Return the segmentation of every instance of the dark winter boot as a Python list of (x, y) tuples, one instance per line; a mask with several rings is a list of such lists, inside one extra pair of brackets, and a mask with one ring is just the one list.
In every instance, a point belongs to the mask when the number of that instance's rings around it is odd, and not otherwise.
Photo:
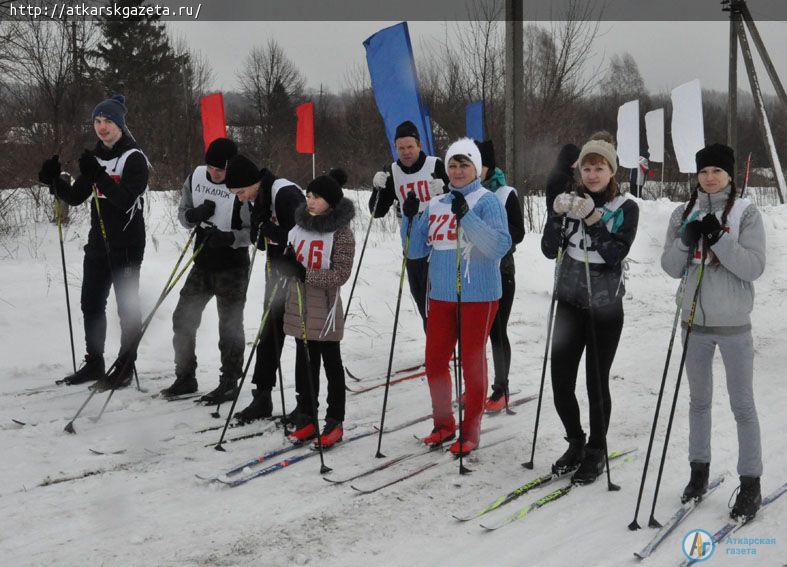
[[(328, 449), (342, 440), (343, 434), (343, 425), (340, 421), (330, 418), (326, 418), (325, 424), (320, 439), (323, 449)], [(317, 442), (314, 442), (315, 447), (318, 447)]]
[(105, 365), (103, 355), (96, 355), (86, 354), (84, 358), (84, 363), (82, 367), (74, 373), (56, 382), (59, 384), (74, 385), (97, 380), (101, 378), (105, 375)]
[(240, 411), (235, 413), (236, 420), (240, 423), (249, 423), (253, 421), (271, 417), (273, 412), (273, 407), (270, 390), (265, 390), (255, 389), (253, 392), (253, 397), (252, 401), (247, 407)]
[(734, 520), (745, 523), (753, 519), (762, 503), (760, 483), (760, 477), (755, 477), (741, 476), (739, 490), (734, 504), (731, 511), (730, 516)]
[(161, 390), (160, 395), (163, 397), (172, 397), (185, 395), (197, 392), (198, 388), (198, 384), (196, 378), (193, 374), (189, 374), (185, 375), (176, 376), (176, 379), (172, 385), (167, 388)]
[(553, 474), (562, 475), (575, 470), (581, 463), (585, 455), (585, 449), (586, 437), (584, 434), (579, 438), (564, 438), (569, 444), (568, 448), (564, 453), (552, 466), (552, 470)]
[(208, 405), (217, 404), (227, 402), (232, 402), (238, 394), (237, 378), (229, 378), (222, 375), (218, 387), (200, 398), (200, 401)]
[(125, 362), (125, 359), (119, 358), (114, 367), (107, 375), (96, 382), (93, 387), (98, 392), (102, 392), (114, 389), (123, 389), (130, 385), (134, 374), (134, 362)]
[(605, 464), (604, 459), (604, 453), (602, 449), (586, 448), (585, 455), (576, 471), (571, 478), (572, 484), (583, 485), (592, 483), (603, 473)]
[(285, 426), (297, 426), (301, 413), (302, 413), (299, 407), (296, 405), (295, 409), (290, 412), (282, 421)]
[(709, 479), (709, 463), (695, 462), (690, 462), (691, 474), (689, 482), (685, 488), (681, 498), (681, 502), (685, 503), (693, 499), (699, 501), (706, 492), (708, 487)]

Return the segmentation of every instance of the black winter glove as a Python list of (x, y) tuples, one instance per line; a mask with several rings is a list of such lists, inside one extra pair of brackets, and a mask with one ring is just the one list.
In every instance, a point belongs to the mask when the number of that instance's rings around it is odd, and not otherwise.
[(211, 228), (206, 231), (206, 244), (212, 248), (231, 247), (235, 241), (235, 233), (222, 231), (216, 228)]
[(284, 277), (293, 277), (298, 279), (299, 281), (304, 282), (306, 277), (306, 269), (297, 259), (291, 249), (276, 261), (275, 262), (275, 269)]
[(420, 206), (420, 202), (413, 191), (410, 191), (407, 196), (402, 205), (402, 214), (409, 219), (411, 219), (418, 214)]
[(453, 197), (451, 208), (452, 212), (456, 215), (457, 220), (461, 220), (464, 215), (469, 211), (469, 207), (466, 200), (464, 196), (461, 192), (457, 191), (450, 191), (454, 198)]
[(699, 240), (702, 235), (701, 222), (696, 220), (687, 224), (680, 235), (683, 244), (690, 248), (696, 248)]
[(709, 213), (701, 220), (701, 229), (702, 233), (708, 240), (709, 245), (712, 246), (720, 239), (723, 233), (723, 228), (715, 214)]
[(38, 175), (38, 179), (42, 184), (49, 185), (50, 193), (54, 194), (54, 185), (62, 170), (58, 155), (53, 155), (52, 157), (44, 161)]
[(93, 181), (102, 172), (106, 169), (98, 163), (94, 153), (86, 149), (79, 158), (78, 162), (81, 175), (87, 179)]
[(189, 223), (195, 224), (207, 220), (214, 214), (216, 205), (214, 201), (206, 199), (201, 205), (193, 208), (187, 209), (184, 216)]
[(270, 222), (265, 222), (260, 225), (260, 231), (265, 237), (274, 242), (281, 244), (282, 236), (283, 229), (274, 223), (269, 221)]

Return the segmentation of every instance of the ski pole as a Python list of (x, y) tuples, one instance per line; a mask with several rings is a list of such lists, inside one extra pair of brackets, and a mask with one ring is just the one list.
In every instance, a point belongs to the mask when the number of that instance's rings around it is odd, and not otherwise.
[[(277, 363), (277, 371), (280, 390), (280, 398), (282, 410), (282, 426), (283, 434), (286, 438), (288, 434), (287, 414), (285, 404), (283, 378), (280, 361), (281, 353), (281, 346), (279, 343), (278, 329), (272, 329), (272, 333), (274, 341), (274, 348), (277, 354), (276, 365)], [(266, 274), (269, 280), (272, 278), (272, 269), (270, 261), (270, 256), (266, 253)], [(270, 242), (266, 239), (266, 249), (268, 249)], [(273, 301), (271, 297), (270, 303), (272, 309)]]
[[(137, 336), (133, 342), (131, 351), (136, 351), (157, 310), (189, 267), (202, 248), (201, 244), (187, 263), (173, 279), (168, 281), (158, 300), (149, 314), (143, 323)], [(95, 418), (91, 418), (92, 423), (97, 423), (101, 418), (113, 395), (117, 388), (117, 383), (112, 383), (109, 394), (99, 413)], [(139, 381), (135, 364), (126, 358), (120, 370), (121, 376), (128, 368), (129, 364), (131, 364), (139, 389)], [(115, 368), (120, 360), (119, 356), (115, 361), (110, 369)]]
[(347, 318), (359, 275), (368, 241), (375, 213), (380, 191), (376, 186), (373, 189), (372, 203), (373, 201), (372, 209), (361, 252), (352, 285), (345, 312), (345, 319)]
[[(256, 240), (253, 244), (254, 248), (252, 252), (246, 286), (246, 294), (248, 291), (250, 284), (254, 263), (259, 246), (263, 238), (263, 235), (260, 229), (262, 222), (258, 228), (258, 235)], [(220, 400), (216, 405), (215, 411), (211, 413), (211, 417), (216, 418), (221, 418), (219, 410), (222, 404)], [(240, 392), (239, 388), (235, 398), (236, 400)], [(233, 407), (234, 409), (234, 402)]]
[(221, 451), (225, 451), (222, 445), (242, 387), (247, 375), (258, 344), (263, 333), (269, 316), (270, 310), (278, 290), (279, 282), (276, 282), (272, 290), (271, 298), (263, 312), (258, 330), (251, 348), (237, 391), (232, 403), (230, 410), (227, 415), (226, 421), (219, 440), (214, 449)]
[(687, 355), (689, 340), (693, 326), (697, 303), (704, 274), (707, 256), (707, 241), (703, 246), (701, 262), (697, 279), (697, 284), (693, 296), (688, 319), (686, 331), (683, 343), (683, 349), (673, 398), (658, 472), (649, 522), (649, 527), (662, 527), (655, 517), (655, 510), (666, 457), (671, 430), (677, 402), (684, 368)]
[(408, 219), (408, 224), (406, 232), (402, 263), (401, 263), (399, 283), (395, 313), (393, 331), (389, 355), (381, 417), (378, 439), (376, 458), (385, 458), (385, 456), (381, 451), (381, 446), (384, 429), (384, 424), (391, 379), (394, 350), (395, 346), (401, 303), (407, 257), (410, 245), (411, 231), (414, 220), (414, 218)]
[(459, 429), (459, 472), (461, 476), (473, 472), (464, 466), (463, 459), (464, 454), (463, 433), (463, 404), (461, 404), (463, 380), (462, 323), (461, 311), (462, 303), (461, 244), (461, 219), (457, 214), (456, 219), (457, 228), (456, 235), (456, 285), (457, 305), (456, 316), (458, 355), (456, 367), (457, 371), (456, 373), (457, 391), (460, 401), (458, 405)]
[(319, 452), (321, 464), (320, 474), (328, 474), (332, 469), (326, 466), (324, 460), (324, 450), (319, 429), (319, 423), (317, 415), (317, 397), (311, 363), (308, 340), (303, 301), (303, 293), (300, 281), (295, 280), (297, 296), (297, 300), (300, 319), (301, 334), (307, 370), (307, 378), (309, 385), (309, 391), (311, 399), (313, 424), (315, 428), (317, 437), (317, 445)]
[(661, 406), (673, 348), (678, 323), (682, 310), (685, 287), (694, 251), (690, 248), (687, 260), (687, 264), (682, 277), (678, 292), (677, 306), (674, 318), (665, 362), (658, 396), (651, 429), (637, 500), (634, 517), (628, 528), (633, 531), (641, 528), (638, 522), (638, 515), (640, 507), (645, 483), (659, 415)]
[(562, 219), (560, 243), (558, 250), (554, 271), (553, 282), (553, 287), (548, 317), (547, 333), (544, 354), (537, 407), (534, 429), (531, 448), (530, 461), (521, 464), (524, 467), (532, 470), (534, 466), (534, 457), (544, 389), (546, 372), (551, 342), (554, 319), (554, 315), (557, 298), (557, 289), (565, 248), (564, 243), (567, 218), (565, 214)]
[[(193, 231), (182, 252), (177, 264), (166, 284), (161, 296), (151, 312), (143, 323), (137, 336), (134, 342), (135, 346), (139, 344), (146, 329), (157, 309), (182, 275), (201, 250), (202, 246), (197, 249), (181, 272), (177, 276), (173, 282), (172, 277), (181, 261), (185, 252), (188, 248), (191, 241), (194, 235)], [(91, 393), (72, 419), (68, 423), (64, 429), (67, 432), (75, 434), (76, 432), (73, 425), (87, 404), (98, 391), (92, 388)], [(115, 388), (113, 387), (99, 415), (95, 420), (97, 422), (103, 413), (110, 400)], [(117, 366), (119, 358), (117, 358), (110, 367), (109, 372)]]
[(62, 228), (62, 211), (59, 199), (56, 195), (54, 201), (54, 206), (57, 219), (57, 225), (63, 275), (66, 302), (69, 333), (70, 339), (70, 343), (74, 373), (76, 373), (75, 351), (72, 319), (71, 312), (69, 291), (67, 281), (66, 261), (65, 258), (63, 233)]
[[(108, 239), (108, 235), (101, 210), (97, 188), (94, 182), (92, 188), (93, 200), (99, 222), (100, 231), (101, 233), (106, 255), (111, 278), (112, 285), (117, 293), (117, 287), (116, 283), (115, 272), (111, 255), (111, 248)], [(114, 363), (106, 373), (105, 371), (105, 377), (109, 375), (115, 365)], [(137, 378), (136, 387), (141, 392), (141, 388)]]
[(584, 260), (586, 281), (588, 298), (588, 311), (590, 327), (590, 346), (593, 350), (594, 366), (596, 379), (598, 402), (601, 413), (602, 423), (602, 439), (608, 488), (609, 491), (619, 491), (621, 486), (614, 484), (611, 480), (607, 442), (607, 430), (608, 426), (601, 382), (601, 378), (596, 331), (595, 326), (594, 311), (592, 303), (592, 293), (588, 249), (590, 244), (586, 240), (586, 232), (584, 222), (580, 220), (582, 232), (582, 242), (584, 250)]

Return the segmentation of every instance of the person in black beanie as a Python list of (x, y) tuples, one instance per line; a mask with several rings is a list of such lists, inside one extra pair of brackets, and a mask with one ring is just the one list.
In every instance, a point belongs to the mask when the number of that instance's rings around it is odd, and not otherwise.
[[(373, 191), (369, 203), (369, 208), (375, 219), (386, 215), (392, 204), (397, 203), (396, 212), (401, 218), (401, 205), (411, 192), (419, 199), (421, 212), (432, 197), (444, 194), (449, 180), (442, 160), (433, 156), (428, 156), (422, 151), (420, 137), (417, 127), (410, 121), (405, 121), (396, 128), (395, 143), (398, 159), (383, 171), (378, 171), (373, 178)], [(406, 261), (407, 276), (411, 293), (415, 301), (425, 329), (427, 313), (426, 302), (428, 283), (428, 258), (420, 258)], [(401, 235), (403, 248), (405, 240), (403, 229)]]
[(508, 379), (511, 360), (511, 348), (507, 333), (507, 325), (513, 302), (515, 291), (515, 265), (513, 256), (517, 244), (523, 241), (525, 230), (521, 204), (516, 190), (507, 184), (503, 171), (496, 166), (495, 154), (492, 140), (475, 143), (480, 151), (482, 163), (481, 180), (483, 187), (494, 193), (506, 212), (508, 228), (512, 243), (511, 247), (500, 263), (502, 294), (490, 333), (495, 374), (495, 378), (491, 395), (484, 406), (487, 413), (496, 413), (505, 409), (509, 396), (509, 383)]
[(556, 162), (547, 179), (546, 186), (546, 201), (548, 215), (553, 209), (554, 200), (559, 194), (571, 191), (576, 183), (575, 175), (575, 171), (580, 150), (575, 144), (566, 144), (559, 151)]
[[(252, 241), (256, 241), (258, 248), (266, 251), (271, 268), (270, 272), (266, 272), (265, 305), (271, 302), (268, 320), (258, 345), (252, 382), (255, 386), (252, 402), (234, 416), (241, 422), (247, 422), (272, 416), (272, 391), (276, 383), (276, 372), (279, 367), (281, 354), (285, 338), (283, 328), (284, 306), (284, 294), (280, 292), (276, 297), (271, 297), (274, 286), (282, 278), (277, 270), (275, 261), (282, 256), (286, 247), (288, 233), (295, 225), (295, 211), (305, 200), (304, 193), (298, 185), (286, 179), (278, 177), (266, 168), (260, 169), (248, 158), (240, 154), (230, 160), (227, 169), (226, 185), (242, 203), (250, 203), (251, 209)], [(294, 412), (290, 419), (295, 420)]]
[[(141, 313), (139, 301), (139, 275), (145, 247), (145, 225), (143, 215), (143, 196), (148, 187), (149, 165), (147, 158), (127, 130), (125, 97), (116, 95), (96, 105), (92, 114), (93, 124), (98, 141), (93, 150), (85, 149), (78, 161), (80, 174), (72, 185), (60, 177), (62, 167), (57, 156), (45, 160), (39, 173), (39, 180), (50, 187), (50, 192), (69, 205), (78, 205), (91, 198), (91, 224), (84, 256), (81, 298), (86, 347), (85, 363), (78, 371), (61, 380), (67, 385), (99, 380), (94, 387), (100, 391), (128, 386), (132, 380), (137, 352), (137, 339), (141, 325)], [(107, 325), (106, 304), (110, 288), (114, 286), (121, 329), (121, 340), (117, 363), (109, 375), (105, 374), (104, 351)]]
[[(278, 271), (289, 280), (284, 318), (284, 333), (296, 338), (296, 387), (298, 403), (296, 411), (295, 430), (290, 438), (293, 442), (303, 443), (317, 436), (317, 399), (312, 399), (312, 391), (319, 398), (320, 361), (324, 366), (328, 385), (327, 414), (320, 441), (325, 449), (342, 440), (345, 411), (345, 375), (339, 343), (343, 337), (344, 321), (340, 288), (350, 277), (354, 260), (355, 242), (350, 224), (355, 214), (353, 202), (343, 196), (342, 186), (348, 177), (342, 170), (334, 169), (329, 174), (317, 177), (307, 187), (307, 202), (298, 207), (295, 214), (296, 225), (288, 233), (288, 252), (276, 261)], [(303, 314), (306, 331), (306, 341), (302, 340), (301, 313)]]
[(180, 292), (180, 298), (173, 314), (173, 345), (175, 353), (175, 381), (171, 386), (161, 391), (162, 395), (169, 397), (195, 393), (198, 388), (196, 376), (197, 360), (195, 352), (196, 333), (205, 307), (212, 297), (216, 296), (219, 324), (219, 348), (221, 356), (221, 373), (218, 387), (201, 399), (209, 403), (234, 400), (238, 380), (241, 374), (245, 347), (243, 325), (243, 318), (249, 269), (248, 247), (250, 243), (250, 213), (248, 207), (243, 207), (225, 185), (227, 162), (237, 154), (237, 146), (231, 139), (219, 138), (210, 143), (205, 155), (205, 165), (199, 165), (183, 183), (179, 208), (179, 222), (187, 229), (196, 228), (194, 249), (202, 248)]

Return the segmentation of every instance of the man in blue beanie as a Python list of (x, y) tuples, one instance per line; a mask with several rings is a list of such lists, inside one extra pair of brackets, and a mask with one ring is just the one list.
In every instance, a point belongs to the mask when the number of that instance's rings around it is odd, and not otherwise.
[[(70, 205), (78, 205), (91, 198), (91, 224), (84, 256), (81, 298), (81, 306), (84, 322), (86, 347), (85, 364), (75, 373), (64, 378), (62, 383), (75, 384), (98, 380), (95, 389), (125, 388), (132, 380), (136, 356), (137, 338), (141, 325), (139, 298), (139, 279), (145, 244), (145, 227), (143, 215), (143, 195), (148, 186), (148, 159), (127, 131), (125, 118), (127, 111), (123, 95), (115, 95), (97, 104), (92, 114), (94, 130), (99, 140), (93, 150), (86, 149), (78, 159), (80, 174), (72, 186), (60, 178), (61, 166), (57, 155), (45, 161), (39, 173), (39, 181), (50, 186), (51, 192)], [(114, 285), (121, 330), (121, 341), (118, 358), (110, 374), (105, 374), (104, 351), (107, 324), (105, 311), (109, 290)]]

